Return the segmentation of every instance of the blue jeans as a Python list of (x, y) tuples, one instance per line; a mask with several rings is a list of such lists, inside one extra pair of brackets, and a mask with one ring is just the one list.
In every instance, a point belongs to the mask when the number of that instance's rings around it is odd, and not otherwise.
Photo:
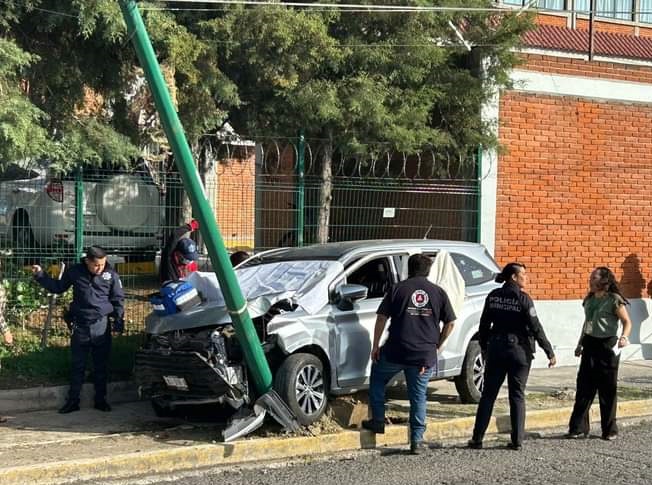
[(381, 351), (380, 359), (372, 364), (369, 393), (369, 403), (373, 421), (384, 423), (385, 415), (385, 388), (388, 382), (399, 372), (403, 371), (407, 385), (410, 408), (409, 420), (410, 428), (410, 443), (422, 442), (426, 425), (425, 421), (426, 413), (426, 396), (427, 386), (432, 373), (432, 368), (427, 368), (423, 374), (419, 375), (420, 367), (392, 363), (387, 361)]

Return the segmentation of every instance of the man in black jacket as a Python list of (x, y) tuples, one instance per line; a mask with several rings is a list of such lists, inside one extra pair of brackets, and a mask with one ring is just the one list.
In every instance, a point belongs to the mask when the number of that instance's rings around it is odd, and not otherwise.
[(37, 265), (32, 267), (35, 280), (48, 291), (59, 294), (73, 287), (73, 298), (69, 310), (71, 322), (71, 343), (72, 359), (71, 382), (67, 401), (58, 412), (64, 414), (79, 410), (80, 396), (88, 354), (92, 354), (94, 368), (95, 408), (107, 412), (112, 410), (106, 399), (108, 364), (111, 346), (111, 330), (108, 320), (111, 316), (113, 320), (113, 331), (120, 333), (124, 330), (124, 293), (118, 273), (107, 263), (105, 250), (99, 247), (90, 247), (82, 262), (67, 268), (60, 280), (53, 279)]

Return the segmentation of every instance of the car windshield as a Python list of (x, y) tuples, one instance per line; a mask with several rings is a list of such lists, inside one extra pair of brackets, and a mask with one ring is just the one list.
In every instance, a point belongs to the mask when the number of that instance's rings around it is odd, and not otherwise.
[(323, 278), (329, 268), (334, 265), (336, 261), (316, 260), (306, 260), (304, 261), (283, 261), (244, 267), (236, 270), (237, 277), (244, 295), (248, 299), (267, 294), (289, 291), (305, 291)]
[[(300, 300), (299, 304), (309, 311), (314, 311), (327, 300), (327, 286), (334, 277), (342, 271), (343, 267), (338, 261), (326, 260), (296, 260), (292, 261), (281, 261), (244, 267), (236, 269), (236, 273), (244, 298), (250, 301), (261, 296), (288, 293), (288, 297), (293, 295)], [(215, 273), (211, 272), (194, 272), (187, 278), (203, 295), (208, 301), (215, 302), (219, 305), (224, 305), (224, 299), (219, 287)]]

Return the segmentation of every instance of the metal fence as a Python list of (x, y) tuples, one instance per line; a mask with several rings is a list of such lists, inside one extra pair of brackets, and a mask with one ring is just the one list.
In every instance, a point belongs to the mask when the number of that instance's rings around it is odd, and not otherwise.
[[(463, 158), (444, 156), (432, 150), (413, 155), (391, 152), (363, 157), (347, 154), (336, 148), (332, 151), (329, 181), (324, 181), (325, 148), (320, 142), (299, 143), (271, 141), (259, 143), (222, 143), (202, 160), (200, 174), (228, 249), (252, 252), (282, 246), (317, 243), (324, 187), (331, 186), (328, 232), (328, 241), (388, 238), (431, 238), (473, 241), (477, 239), (478, 217), (478, 188), (477, 163), (473, 156)], [(25, 166), (11, 165), (0, 174), (0, 243), (3, 283), (8, 293), (7, 317), (12, 324), (39, 331), (48, 315), (48, 296), (31, 281), (30, 265), (38, 263), (56, 276), (62, 264), (78, 262), (83, 247), (94, 244), (107, 248), (121, 276), (127, 297), (126, 310), (127, 332), (139, 332), (150, 309), (148, 296), (158, 288), (156, 255), (173, 229), (191, 218), (191, 211), (181, 180), (170, 163), (149, 164), (142, 162), (134, 170), (86, 168), (71, 174), (57, 174), (44, 165)], [(66, 333), (61, 314), (71, 295), (63, 295), (51, 309), (54, 332)], [(208, 263), (202, 260), (200, 266), (206, 269)]]

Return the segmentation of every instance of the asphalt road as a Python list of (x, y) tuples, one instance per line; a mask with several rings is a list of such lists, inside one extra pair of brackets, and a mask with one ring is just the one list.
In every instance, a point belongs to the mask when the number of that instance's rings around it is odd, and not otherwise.
[(536, 438), (530, 437), (521, 451), (514, 451), (504, 448), (507, 440), (487, 443), (484, 450), (468, 450), (461, 444), (447, 444), (439, 448), (433, 448), (418, 456), (408, 455), (404, 449), (383, 449), (360, 452), (328, 458), (305, 460), (292, 463), (276, 463), (258, 467), (248, 467), (201, 471), (183, 475), (150, 477), (116, 482), (121, 484), (234, 485), (266, 484), (305, 485), (385, 484), (389, 485), (430, 484), (464, 485), (479, 484), (591, 484), (652, 484), (652, 423), (622, 425), (618, 441), (606, 442), (594, 436), (586, 440), (566, 440), (561, 437), (562, 430), (547, 433)]

